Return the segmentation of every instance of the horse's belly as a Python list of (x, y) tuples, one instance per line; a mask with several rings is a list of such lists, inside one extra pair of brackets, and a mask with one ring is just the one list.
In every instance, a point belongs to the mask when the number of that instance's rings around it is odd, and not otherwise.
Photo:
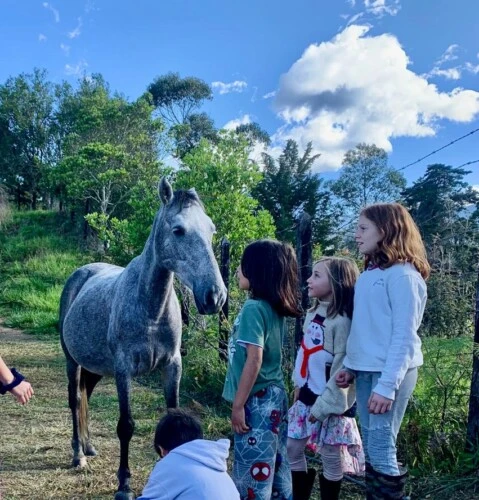
[[(114, 371), (113, 356), (107, 342), (108, 320), (109, 314), (102, 315), (96, 312), (102, 310), (97, 307), (94, 312), (87, 307), (84, 301), (75, 302), (65, 318), (63, 326), (63, 339), (66, 347), (69, 353), (77, 363), (89, 371), (102, 375), (112, 375)], [(107, 313), (104, 308), (102, 312)]]

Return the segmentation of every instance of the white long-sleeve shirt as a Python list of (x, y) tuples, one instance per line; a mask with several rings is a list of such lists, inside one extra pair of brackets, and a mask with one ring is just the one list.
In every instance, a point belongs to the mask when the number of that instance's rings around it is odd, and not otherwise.
[(386, 269), (376, 268), (364, 271), (356, 282), (353, 319), (344, 361), (344, 366), (350, 369), (360, 371), (381, 372), (381, 376), (373, 392), (393, 400), (395, 399), (395, 393), (409, 369), (422, 365), (421, 341), (417, 332), (423, 317), (427, 296), (426, 284), (418, 271), (409, 263), (398, 263)]

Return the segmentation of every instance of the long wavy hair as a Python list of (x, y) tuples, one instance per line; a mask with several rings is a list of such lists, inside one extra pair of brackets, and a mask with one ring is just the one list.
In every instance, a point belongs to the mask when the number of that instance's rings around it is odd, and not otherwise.
[(249, 244), (244, 250), (241, 261), (241, 269), (244, 276), (248, 279), (250, 286), (250, 296), (254, 299), (262, 299), (268, 302), (279, 315), (297, 317), (301, 315), (299, 285), (297, 260), (293, 248), (289, 245), (275, 240), (263, 239)]
[[(357, 264), (351, 259), (344, 257), (323, 257), (314, 263), (313, 268), (321, 262), (325, 264), (329, 281), (332, 291), (332, 297), (327, 310), (328, 317), (334, 317), (338, 315), (346, 316), (351, 319), (352, 318), (354, 298), (354, 289), (355, 283), (359, 275), (359, 270)], [(318, 299), (314, 297), (310, 311), (315, 310), (319, 303)]]
[(408, 262), (414, 265), (425, 280), (430, 275), (430, 266), (427, 260), (425, 247), (418, 228), (407, 209), (398, 203), (379, 203), (368, 206), (361, 211), (361, 215), (374, 223), (382, 235), (382, 239), (379, 241), (377, 250), (370, 255), (365, 255), (365, 267), (372, 263), (382, 268), (388, 268), (399, 262)]

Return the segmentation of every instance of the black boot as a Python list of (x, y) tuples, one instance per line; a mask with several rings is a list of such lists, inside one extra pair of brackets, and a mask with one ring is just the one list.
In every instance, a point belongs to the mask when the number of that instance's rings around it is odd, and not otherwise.
[(313, 487), (316, 474), (316, 469), (308, 469), (308, 472), (300, 471), (292, 471), (293, 500), (309, 500)]
[(394, 476), (381, 473), (373, 469), (371, 465), (367, 463), (366, 466), (366, 496), (367, 500), (407, 500), (410, 498), (405, 495), (405, 490), (406, 480), (408, 475), (407, 471), (398, 476)]
[(340, 491), (341, 485), (342, 480), (336, 481), (331, 481), (326, 478), (321, 474), (319, 477), (321, 497), (321, 500), (338, 500)]

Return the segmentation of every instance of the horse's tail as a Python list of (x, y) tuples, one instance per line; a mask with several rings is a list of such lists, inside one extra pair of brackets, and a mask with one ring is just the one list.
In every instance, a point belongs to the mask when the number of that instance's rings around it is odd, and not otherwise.
[(89, 439), (88, 420), (88, 401), (86, 383), (86, 375), (85, 370), (81, 367), (79, 389), (80, 387), (80, 402), (78, 410), (78, 421), (79, 439), (84, 447)]

